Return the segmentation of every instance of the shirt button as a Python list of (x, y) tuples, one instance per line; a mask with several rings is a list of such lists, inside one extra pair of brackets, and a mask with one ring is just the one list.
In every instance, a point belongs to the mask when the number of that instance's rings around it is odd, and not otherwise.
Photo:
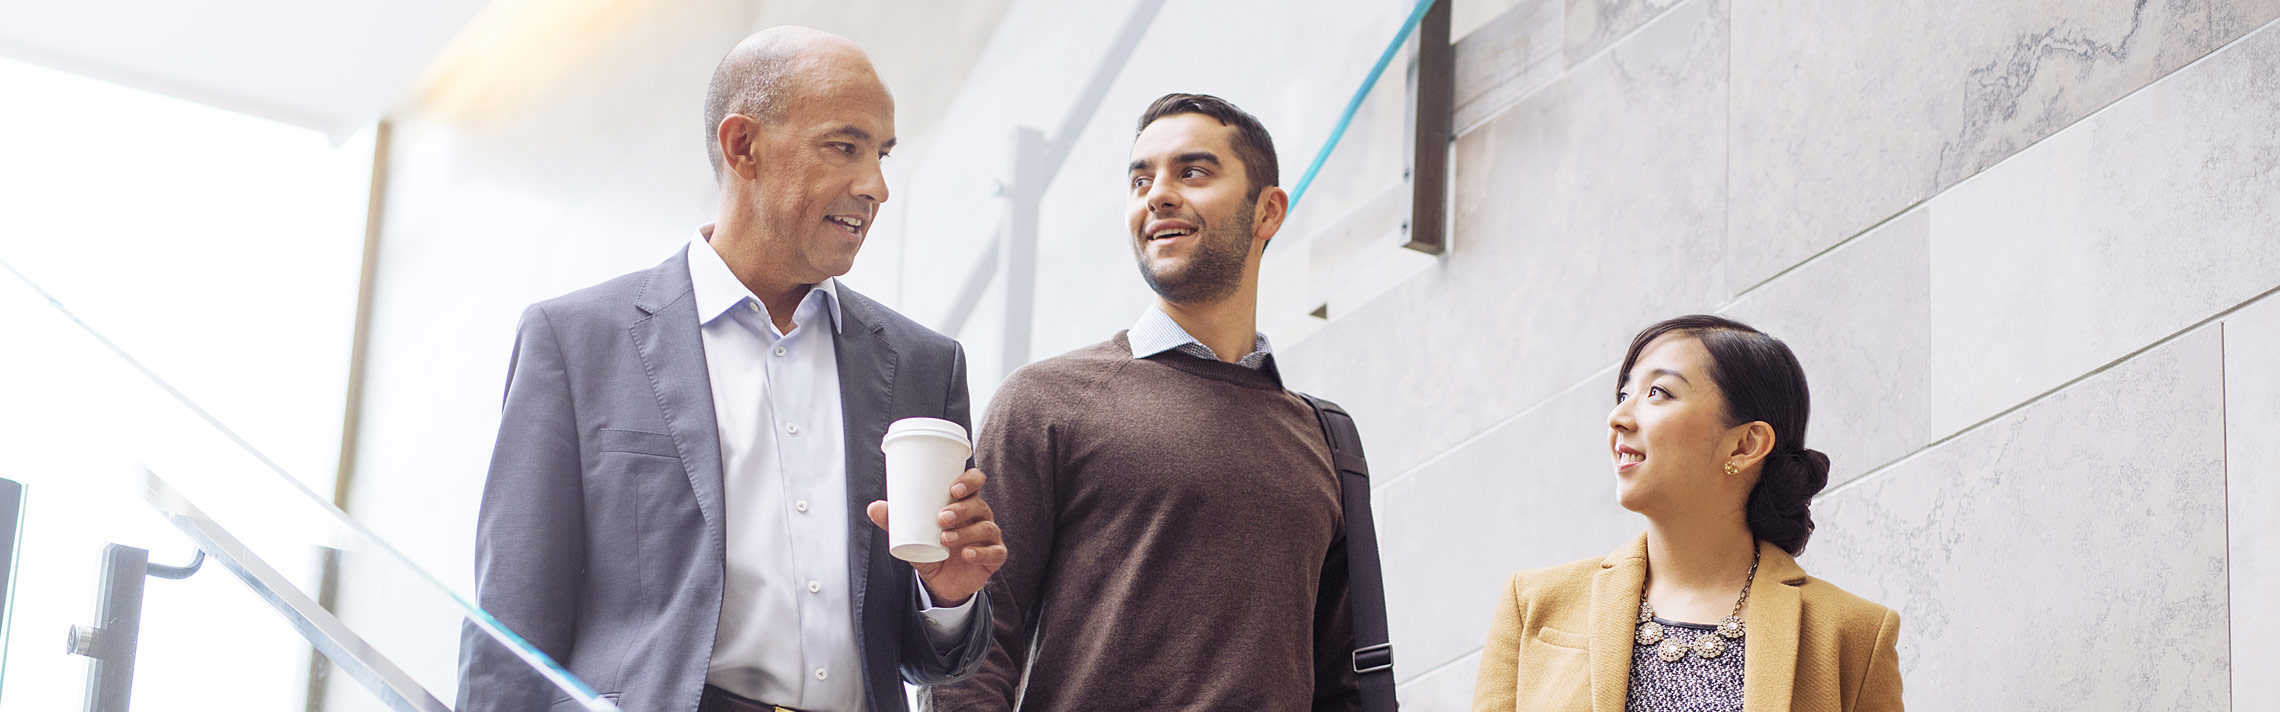
[(773, 348), (773, 353), (775, 356), (782, 357), (787, 355), (788, 349), (781, 346)]
[(821, 587), (819, 581), (812, 580), (808, 582), (807, 588), (812, 593), (820, 593)]
[(748, 301), (746, 305), (749, 311), (756, 312), (760, 311), (760, 307), (757, 303)]
[(795, 510), (802, 513), (808, 512), (809, 504), (803, 499), (795, 502)]
[(799, 434), (800, 430), (799, 426), (796, 424), (786, 424), (785, 429), (787, 434), (795, 436)]
[(816, 679), (820, 681), (826, 680), (828, 675), (826, 669), (822, 668), (817, 668), (814, 674)]

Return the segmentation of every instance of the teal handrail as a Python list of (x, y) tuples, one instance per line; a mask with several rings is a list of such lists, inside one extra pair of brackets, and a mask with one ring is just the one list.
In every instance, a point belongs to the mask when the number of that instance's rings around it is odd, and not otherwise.
[(1393, 39), (1387, 46), (1345, 106), (1328, 139), (1315, 156), (1291, 195), (1289, 210), (1294, 211), (1350, 125), (1361, 104), (1411, 33), (1417, 28), (1436, 0), (1420, 0)]

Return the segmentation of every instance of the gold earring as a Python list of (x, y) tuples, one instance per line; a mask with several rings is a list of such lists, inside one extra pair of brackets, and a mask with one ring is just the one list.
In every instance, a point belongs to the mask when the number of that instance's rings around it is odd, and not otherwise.
[(1740, 473), (1738, 468), (1734, 462), (1730, 461), (1724, 464), (1724, 472), (1729, 476), (1738, 476)]

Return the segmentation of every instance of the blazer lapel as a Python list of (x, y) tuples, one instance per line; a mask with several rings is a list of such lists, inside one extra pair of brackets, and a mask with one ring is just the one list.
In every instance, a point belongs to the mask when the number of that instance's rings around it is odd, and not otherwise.
[(898, 359), (867, 299), (842, 286), (839, 292), (843, 326), (835, 332), (836, 362), (841, 393), (846, 456), (846, 494), (850, 515), (849, 569), (855, 620), (864, 621), (868, 574), (876, 558), (872, 550), (877, 529), (864, 512), (870, 501), (885, 497), (885, 480), (881, 442), (893, 413), (893, 384)]
[(1807, 576), (1792, 556), (1769, 543), (1759, 542), (1761, 563), (1752, 585), (1746, 614), (1744, 710), (1790, 710), (1799, 644), (1801, 611), (1801, 587)]
[(720, 573), (725, 577), (725, 545), (723, 476), (715, 412), (687, 262), (685, 250), (650, 271), (649, 278), (635, 298), (635, 306), (647, 315), (633, 322), (628, 330), (682, 461), (702, 516)]
[(1625, 708), (1639, 603), (1646, 572), (1645, 536), (1641, 535), (1630, 545), (1607, 556), (1593, 579), (1592, 603), (1589, 614), (1590, 637), (1589, 654), (1592, 709), (1596, 712), (1622, 712)]

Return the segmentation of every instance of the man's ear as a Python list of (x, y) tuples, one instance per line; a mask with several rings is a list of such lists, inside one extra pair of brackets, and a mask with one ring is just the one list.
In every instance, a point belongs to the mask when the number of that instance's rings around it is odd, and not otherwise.
[(1263, 244), (1274, 238), (1286, 218), (1289, 207), (1289, 194), (1278, 186), (1269, 186), (1262, 189), (1254, 205), (1254, 223), (1252, 227), (1254, 240)]
[(716, 144), (726, 170), (748, 181), (757, 177), (760, 148), (760, 123), (753, 118), (740, 114), (728, 114), (716, 128)]

